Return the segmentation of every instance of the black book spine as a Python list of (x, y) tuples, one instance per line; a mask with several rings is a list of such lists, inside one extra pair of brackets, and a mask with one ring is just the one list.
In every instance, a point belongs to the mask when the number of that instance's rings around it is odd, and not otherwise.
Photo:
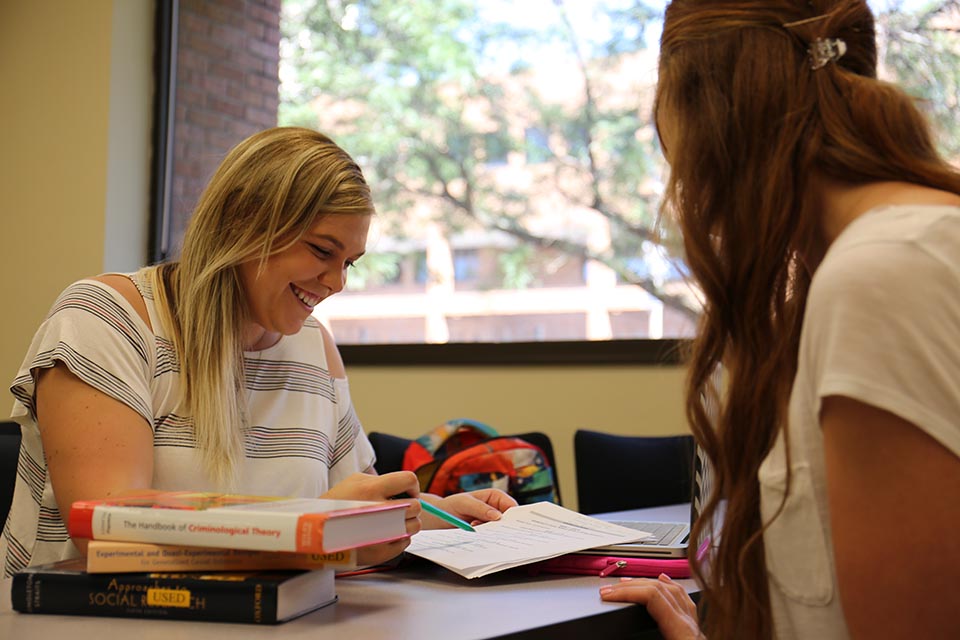
[(253, 578), (225, 580), (217, 579), (215, 575), (207, 575), (202, 579), (186, 574), (152, 574), (142, 573), (118, 574), (53, 573), (22, 572), (14, 575), (11, 594), (13, 609), (25, 613), (58, 614), (193, 620), (265, 624), (277, 624), (277, 583)]

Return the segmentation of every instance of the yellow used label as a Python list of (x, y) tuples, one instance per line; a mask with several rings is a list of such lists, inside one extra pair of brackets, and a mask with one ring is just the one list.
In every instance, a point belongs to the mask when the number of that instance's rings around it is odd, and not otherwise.
[(148, 606), (190, 608), (190, 591), (185, 589), (151, 588), (147, 590), (147, 599), (146, 601)]

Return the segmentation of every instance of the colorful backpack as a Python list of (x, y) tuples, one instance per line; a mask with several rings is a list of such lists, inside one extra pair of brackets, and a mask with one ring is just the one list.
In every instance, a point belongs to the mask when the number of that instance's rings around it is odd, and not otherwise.
[(418, 477), (422, 491), (444, 496), (459, 492), (490, 488), (501, 489), (522, 504), (544, 501), (558, 502), (554, 472), (547, 457), (539, 447), (518, 437), (500, 436), (488, 425), (470, 419), (456, 419), (444, 423), (413, 441), (405, 450), (402, 469), (414, 471)]

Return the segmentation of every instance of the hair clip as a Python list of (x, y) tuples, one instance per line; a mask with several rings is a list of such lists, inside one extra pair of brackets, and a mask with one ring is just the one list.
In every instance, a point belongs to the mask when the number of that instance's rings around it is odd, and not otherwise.
[(846, 53), (847, 48), (846, 44), (842, 39), (836, 38), (817, 38), (812, 44), (809, 50), (811, 61), (811, 68), (814, 70), (820, 69), (830, 62), (835, 62)]

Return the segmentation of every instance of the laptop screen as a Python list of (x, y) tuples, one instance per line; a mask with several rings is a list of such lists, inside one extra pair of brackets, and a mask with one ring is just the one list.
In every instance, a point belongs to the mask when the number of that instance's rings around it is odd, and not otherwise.
[[(698, 444), (695, 446), (693, 487), (691, 501), (691, 527), (699, 516), (703, 509), (713, 490), (713, 473), (711, 463), (702, 448)], [(718, 367), (713, 376), (713, 392), (706, 395), (704, 399), (704, 407), (708, 418), (715, 426), (719, 418), (719, 403), (722, 381), (722, 368)], [(691, 541), (690, 547), (699, 550), (702, 540)]]

